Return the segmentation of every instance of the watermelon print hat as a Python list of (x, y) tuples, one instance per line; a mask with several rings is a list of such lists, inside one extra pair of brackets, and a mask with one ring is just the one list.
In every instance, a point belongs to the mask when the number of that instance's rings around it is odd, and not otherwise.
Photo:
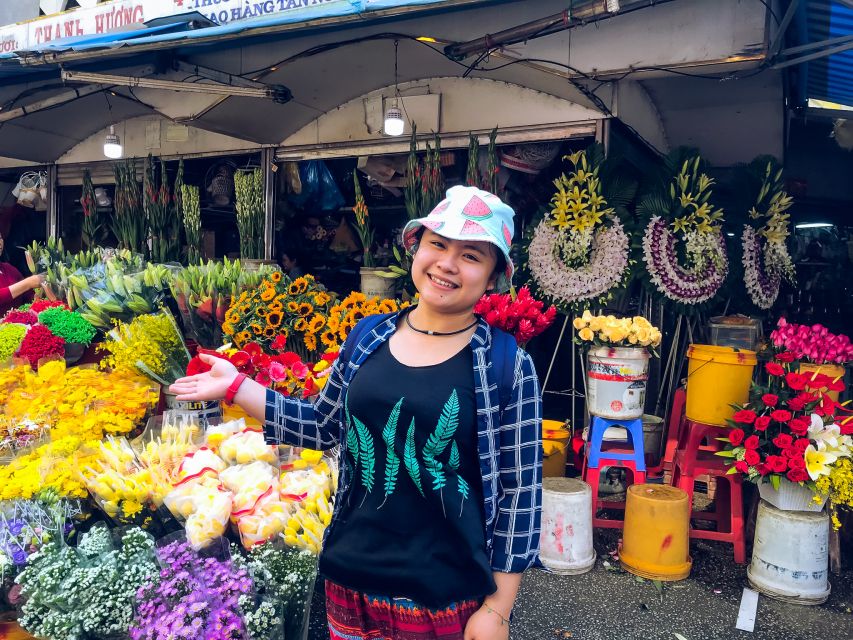
[(514, 233), (514, 210), (502, 201), (495, 195), (475, 187), (465, 186), (454, 186), (447, 191), (446, 196), (426, 217), (412, 220), (406, 224), (401, 235), (405, 249), (411, 253), (416, 252), (418, 239), (418, 227), (423, 226), (447, 238), (458, 240), (473, 240), (490, 242), (499, 248), (506, 260), (506, 271), (497, 278), (495, 292), (509, 291), (514, 268), (510, 255), (510, 248)]

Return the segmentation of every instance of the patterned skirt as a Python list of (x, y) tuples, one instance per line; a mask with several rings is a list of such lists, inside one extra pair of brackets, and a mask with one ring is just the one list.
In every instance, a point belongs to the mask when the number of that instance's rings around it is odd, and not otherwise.
[(417, 604), (406, 598), (392, 598), (381, 596), (366, 595), (346, 588), (326, 580), (326, 609), (331, 640), (463, 640), (465, 627), (469, 619), (480, 607), (479, 600), (469, 600), (455, 603), (440, 609), (430, 609)]

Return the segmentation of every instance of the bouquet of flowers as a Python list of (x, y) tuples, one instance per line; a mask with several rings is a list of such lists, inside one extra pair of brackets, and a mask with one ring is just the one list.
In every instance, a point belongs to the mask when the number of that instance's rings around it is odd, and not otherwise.
[(259, 168), (252, 171), (234, 171), (234, 178), (238, 229), (240, 241), (240, 254), (242, 259), (263, 259), (264, 215), (263, 174)]
[[(663, 296), (681, 304), (694, 305), (706, 302), (713, 297), (722, 285), (728, 273), (728, 260), (722, 231), (723, 211), (711, 203), (713, 181), (701, 168), (701, 159), (698, 155), (685, 159), (678, 172), (668, 184), (668, 188), (643, 199), (637, 209), (639, 214), (651, 217), (643, 238), (643, 253), (647, 271), (652, 284)], [(678, 156), (673, 154), (669, 160), (670, 167)]]
[(65, 339), (59, 336), (54, 335), (49, 328), (41, 324), (34, 324), (26, 333), (15, 355), (20, 358), (25, 359), (33, 368), (37, 368), (42, 360), (54, 358), (63, 358), (65, 351)]
[(789, 213), (787, 212), (793, 202), (783, 189), (782, 168), (775, 166), (775, 160), (767, 162), (760, 188), (753, 207), (749, 211), (750, 218), (754, 220), (766, 219), (764, 226), (757, 230), (749, 225), (745, 225), (742, 236), (744, 273), (746, 289), (755, 304), (762, 309), (769, 309), (778, 297), (781, 281), (784, 279), (792, 284), (796, 283), (796, 274), (792, 260), (786, 245), (786, 239), (788, 235)]
[(46, 424), (28, 419), (16, 420), (2, 415), (0, 419), (0, 463), (6, 463), (19, 454), (43, 443), (49, 437), (49, 429)]
[[(616, 206), (627, 204), (633, 197), (637, 186), (615, 180), (607, 186), (599, 175), (604, 161), (603, 150), (600, 145), (594, 145), (585, 151), (579, 151), (565, 157), (572, 163), (574, 170), (568, 177), (564, 173), (554, 181), (556, 191), (551, 201), (552, 211), (536, 226), (528, 248), (528, 264), (534, 281), (545, 297), (567, 311), (575, 308), (579, 303), (588, 304), (607, 300), (611, 292), (625, 282), (629, 274), (629, 240), (616, 213)], [(607, 198), (604, 194), (610, 186)]]
[(544, 302), (533, 299), (527, 286), (520, 288), (514, 297), (509, 294), (496, 294), (484, 295), (474, 307), (474, 313), (483, 316), (489, 325), (503, 330), (513, 335), (519, 345), (525, 345), (529, 340), (545, 331), (554, 321), (557, 311), (556, 307), (552, 306), (544, 311)]
[(594, 316), (586, 309), (581, 316), (573, 320), (573, 325), (577, 332), (575, 342), (585, 347), (596, 346), (621, 347), (651, 347), (653, 354), (655, 348), (659, 346), (662, 338), (661, 332), (642, 316), (637, 316), (630, 318), (617, 318), (611, 315), (598, 315)]
[(115, 368), (132, 370), (166, 387), (184, 375), (190, 359), (189, 353), (174, 318), (166, 308), (157, 313), (141, 315), (128, 322), (118, 322), (115, 328), (107, 334), (107, 340), (98, 348), (110, 353), (104, 360), (104, 365)]
[(853, 345), (847, 335), (841, 334), (833, 334), (825, 327), (819, 324), (809, 326), (789, 323), (784, 318), (780, 318), (777, 323), (777, 328), (769, 335), (775, 348), (785, 350), (792, 354), (796, 360), (804, 360), (818, 365), (825, 364), (842, 364), (853, 360)]
[(134, 616), (134, 597), (138, 589), (157, 575), (157, 565), (153, 551), (154, 540), (137, 527), (123, 533), (119, 548), (113, 548), (110, 530), (105, 527), (95, 527), (87, 533), (82, 535), (77, 549), (66, 546), (57, 539), (52, 540), (30, 559), (28, 565), (17, 578), (25, 598), (19, 624), (29, 633), (42, 638), (81, 638), (104, 639), (127, 634)]
[(82, 315), (73, 312), (64, 307), (50, 307), (38, 313), (38, 322), (48, 328), (54, 336), (64, 339), (66, 343), (89, 345), (96, 335), (96, 329)]
[(363, 293), (354, 291), (343, 299), (332, 306), (328, 313), (325, 330), (320, 334), (320, 342), (329, 349), (337, 351), (360, 319), (373, 315), (397, 312), (411, 305), (407, 302), (402, 302), (392, 299), (380, 299), (376, 297), (367, 298)]
[(0, 363), (6, 362), (18, 351), (25, 336), (27, 331), (27, 326), (20, 324), (16, 324), (0, 323)]
[(239, 349), (250, 342), (256, 342), (268, 353), (271, 349), (272, 343), (281, 336), (288, 341), (289, 348), (307, 360), (310, 353), (317, 350), (319, 336), (326, 326), (332, 296), (309, 274), (290, 281), (277, 271), (264, 278), (259, 287), (251, 291), (245, 291), (233, 300), (226, 314), (222, 329)]
[(733, 460), (729, 473), (741, 473), (748, 480), (757, 484), (769, 482), (777, 489), (783, 481), (805, 485), (817, 494), (816, 501), (822, 503), (828, 495), (835, 502), (853, 507), (853, 476), (847, 475), (843, 490), (831, 489), (832, 479), (838, 480), (850, 470), (847, 461), (853, 453), (853, 423), (847, 425), (835, 422), (839, 406), (821, 389), (844, 390), (844, 383), (821, 374), (809, 377), (791, 370), (796, 355), (787, 351), (778, 354), (764, 366), (769, 377), (766, 385), (753, 384), (748, 404), (736, 407), (737, 411), (730, 420), (731, 428), (723, 451), (716, 453)]

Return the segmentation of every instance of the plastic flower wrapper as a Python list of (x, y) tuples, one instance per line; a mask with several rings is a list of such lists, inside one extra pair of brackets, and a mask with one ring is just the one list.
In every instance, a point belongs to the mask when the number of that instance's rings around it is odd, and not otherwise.
[(284, 636), (284, 631), (282, 611), (283, 607), (281, 603), (272, 597), (264, 597), (257, 600), (247, 595), (243, 595), (237, 600), (244, 619), (248, 636), (252, 640), (282, 640)]
[(97, 526), (81, 536), (77, 549), (61, 545), (55, 540), (48, 543), (35, 555), (17, 579), (25, 599), (19, 624), (31, 634), (46, 638), (103, 638), (126, 635), (134, 614), (133, 599), (139, 587), (158, 574), (153, 552), (154, 540), (139, 528), (131, 528), (124, 532), (118, 545), (113, 545), (110, 532), (105, 527)]
[(0, 463), (9, 463), (15, 456), (26, 452), (45, 443), (49, 438), (49, 425), (42, 421), (36, 421), (26, 418), (21, 420), (0, 416)]
[(178, 480), (182, 481), (200, 478), (202, 476), (208, 474), (213, 477), (218, 477), (228, 466), (224, 460), (210, 449), (206, 447), (201, 447), (198, 449), (190, 452), (185, 455), (178, 468), (177, 473)]
[(244, 432), (247, 428), (245, 420), (241, 418), (240, 419), (223, 422), (217, 425), (209, 425), (205, 431), (205, 441), (208, 447), (217, 452), (224, 440), (237, 433)]
[(102, 348), (111, 354), (105, 359), (105, 364), (117, 368), (129, 368), (164, 386), (168, 386), (179, 378), (184, 376), (190, 357), (180, 331), (172, 315), (166, 308), (156, 313), (138, 316), (129, 322), (119, 322), (115, 328), (108, 333)]
[(257, 461), (265, 462), (269, 464), (277, 464), (278, 460), (277, 453), (277, 446), (267, 444), (263, 433), (251, 430), (246, 430), (230, 436), (223, 441), (219, 448), (219, 455), (230, 464), (245, 464)]
[(233, 496), (219, 485), (218, 480), (208, 475), (179, 482), (171, 492), (165, 496), (164, 503), (175, 517), (185, 521), (186, 538), (192, 548), (197, 550), (208, 546), (225, 533), (231, 513)]

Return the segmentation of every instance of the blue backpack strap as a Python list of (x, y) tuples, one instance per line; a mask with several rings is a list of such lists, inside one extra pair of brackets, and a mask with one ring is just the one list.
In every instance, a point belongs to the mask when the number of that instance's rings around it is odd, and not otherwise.
[(343, 348), (339, 356), (344, 363), (349, 363), (357, 345), (360, 343), (364, 336), (368, 334), (392, 314), (381, 314), (368, 316), (360, 320), (353, 328), (345, 341)]
[(492, 328), (491, 357), (492, 363), (495, 368), (496, 378), (498, 383), (499, 399), (499, 408), (502, 415), (510, 400), (514, 384), (514, 370), (516, 354), (518, 348), (515, 338), (503, 330)]

